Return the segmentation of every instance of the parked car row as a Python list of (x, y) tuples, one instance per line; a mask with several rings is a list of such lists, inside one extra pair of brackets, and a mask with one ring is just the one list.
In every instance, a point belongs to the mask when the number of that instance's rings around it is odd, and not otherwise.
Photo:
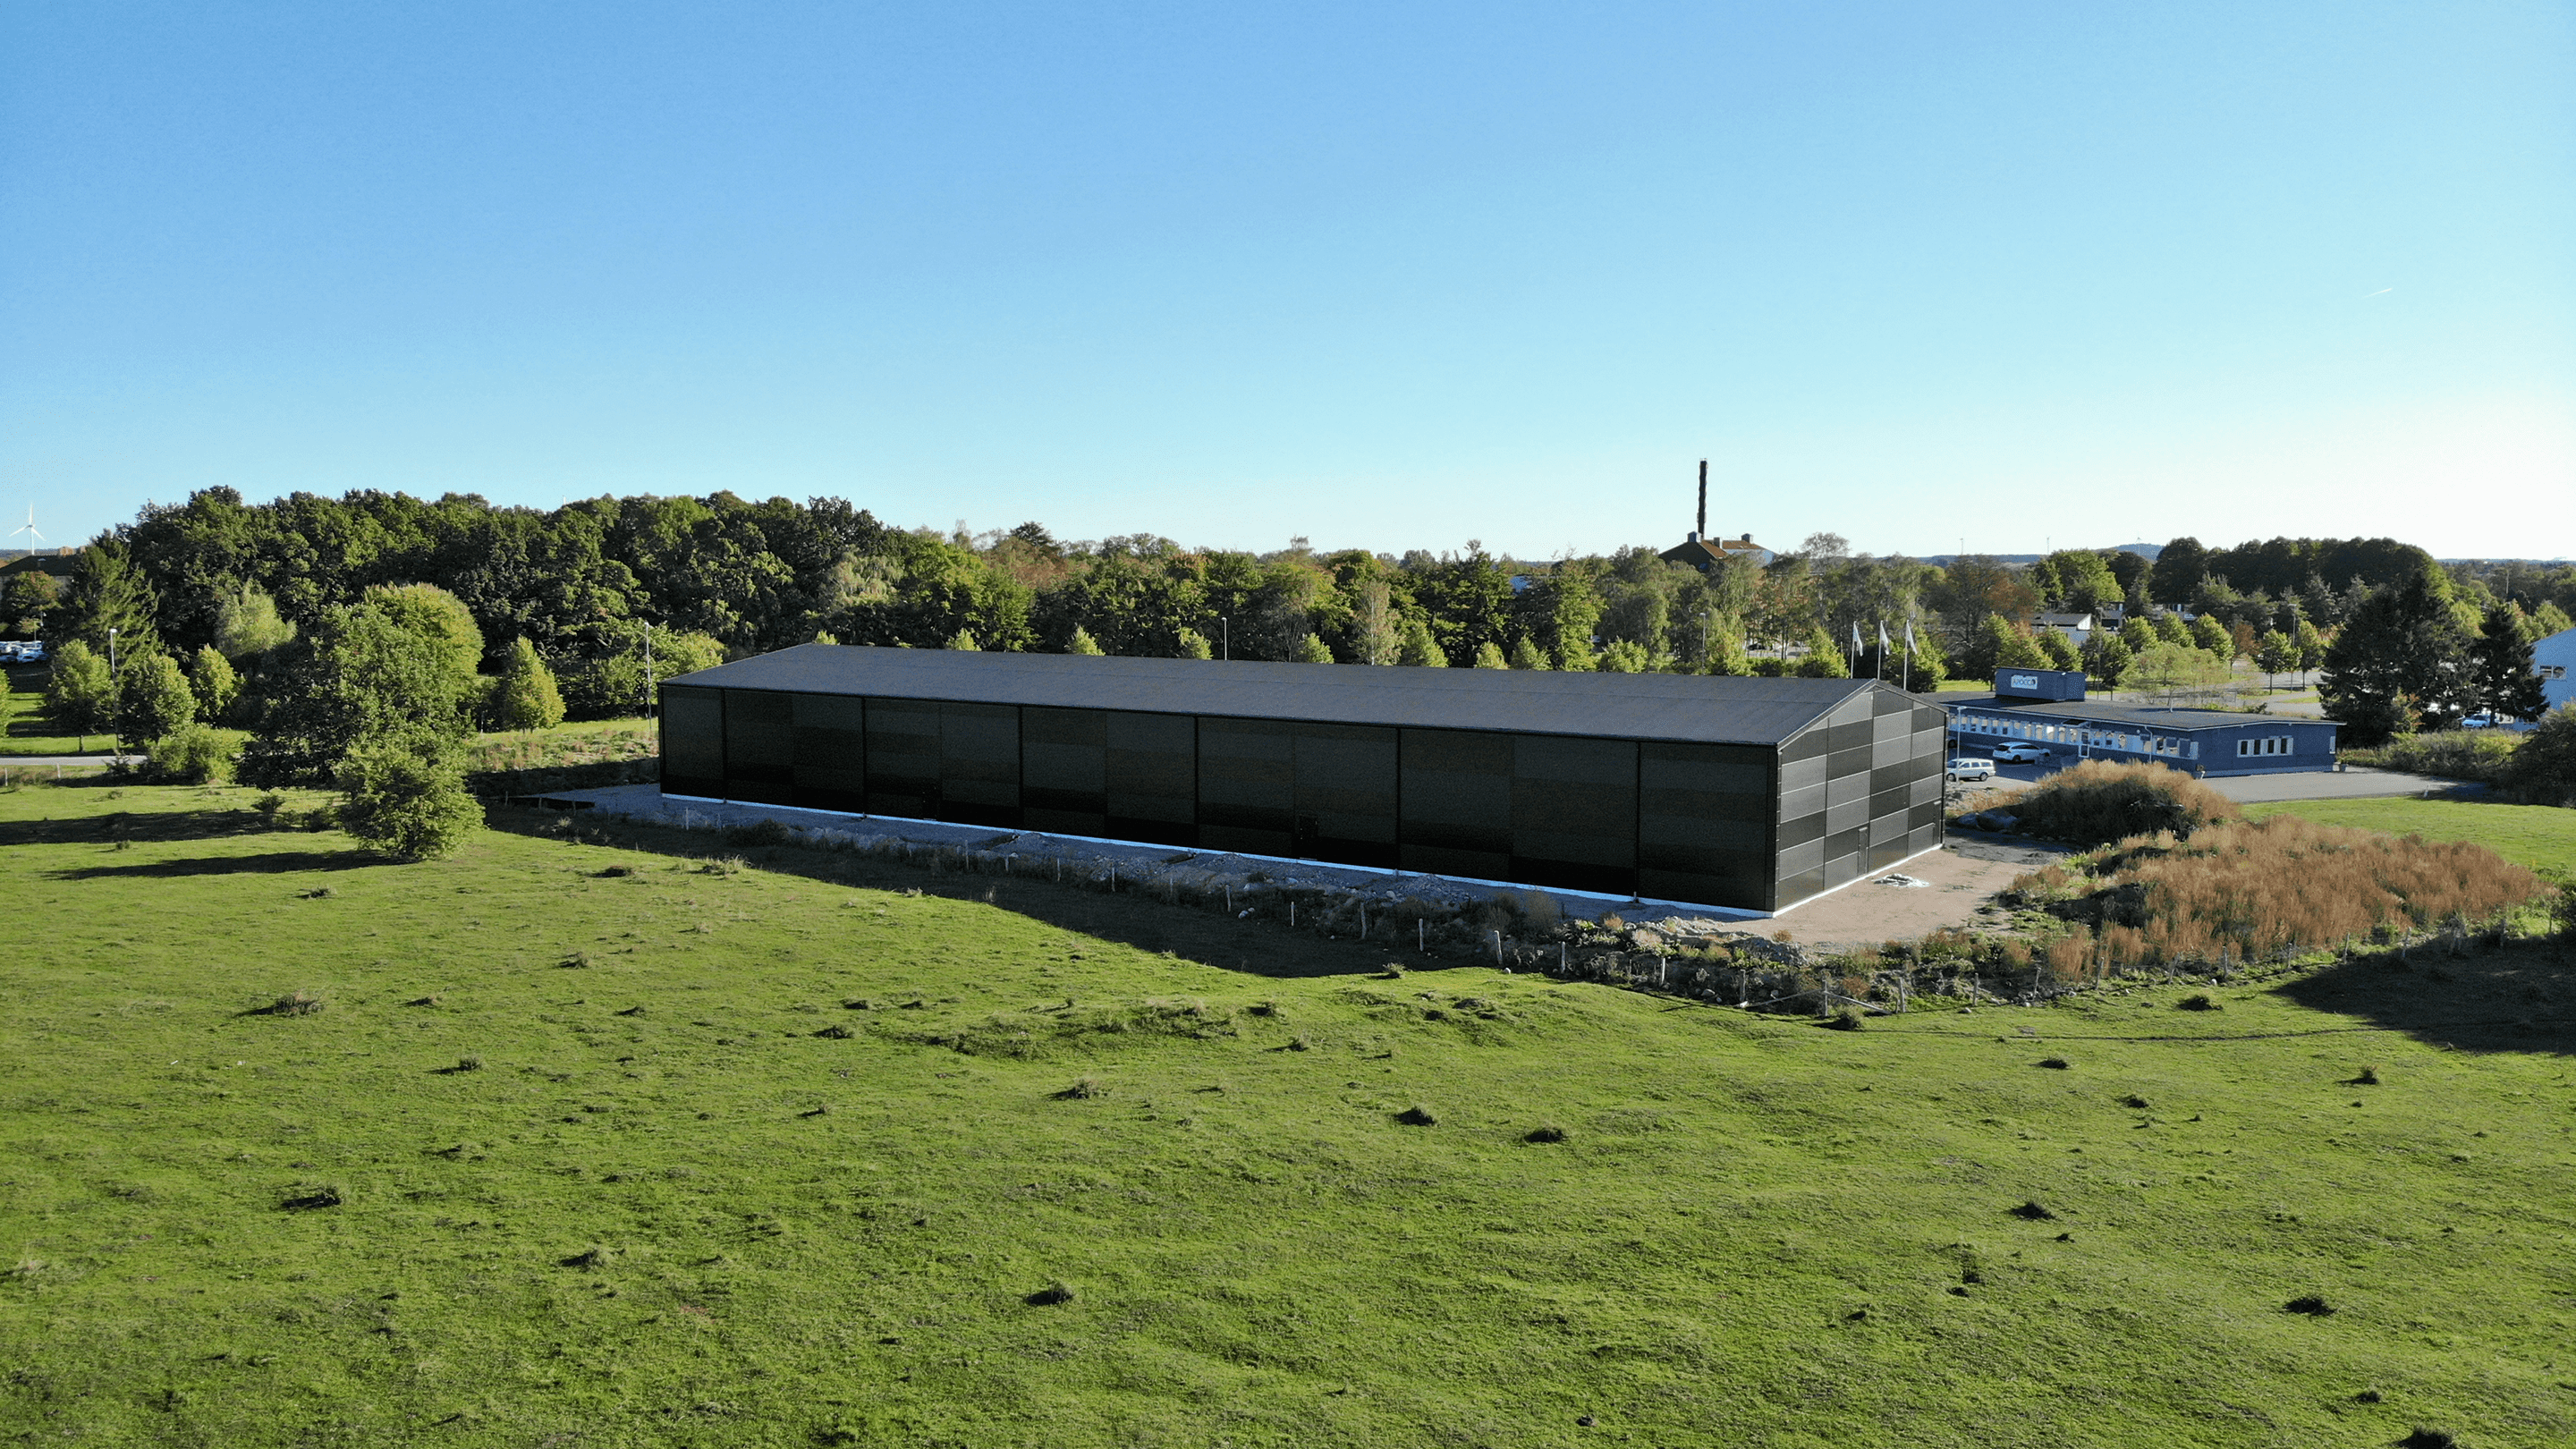
[(1998, 762), (2042, 762), (2051, 758), (2055, 751), (2048, 745), (2025, 741), (2010, 741), (1991, 746), (1990, 757), (1966, 756), (1951, 758), (1946, 763), (1945, 771), (1949, 779), (1967, 781), (1991, 780), (1996, 776)]
[(47, 657), (43, 643), (37, 641), (0, 641), (0, 663), (43, 663)]

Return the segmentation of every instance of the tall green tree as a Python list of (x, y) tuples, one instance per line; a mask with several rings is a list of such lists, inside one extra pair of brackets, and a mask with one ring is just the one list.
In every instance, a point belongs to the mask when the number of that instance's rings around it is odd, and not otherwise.
[(2115, 693), (2123, 687), (2134, 666), (2135, 654), (2123, 635), (2099, 630), (2087, 640), (2085, 663), (2089, 676), (2105, 690)]
[(52, 652), (46, 698), (48, 711), (56, 729), (74, 732), (86, 749), (86, 735), (109, 731), (116, 713), (117, 683), (103, 654), (94, 650), (84, 641), (74, 637)]
[(64, 644), (76, 639), (103, 655), (108, 653), (111, 630), (117, 657), (159, 652), (161, 646), (157, 621), (157, 604), (147, 582), (133, 564), (126, 545), (111, 536), (103, 536), (82, 552), (64, 596), (46, 618), (48, 653), (59, 653)]
[(1552, 669), (1553, 665), (1545, 653), (1526, 635), (1515, 641), (1509, 653), (1509, 668), (1524, 671), (1542, 671)]
[(428, 609), (398, 606), (399, 601), (372, 600), (356, 607), (327, 612), (307, 640), (291, 648), (279, 672), (280, 683), (242, 760), (243, 781), (260, 786), (331, 783), (344, 757), (361, 744), (384, 744), (428, 754), (471, 736), (470, 708), (480, 695), (479, 683), (451, 631)]
[(1294, 662), (1321, 664), (1335, 663), (1330, 649), (1317, 634), (1309, 633), (1294, 656)]
[(2261, 635), (2253, 652), (2254, 663), (2265, 673), (2267, 690), (2272, 687), (2274, 675), (2297, 669), (2300, 655), (2296, 641), (2289, 635), (2276, 629)]
[(127, 745), (140, 747), (158, 739), (195, 720), (199, 705), (176, 661), (155, 652), (123, 659), (117, 697), (116, 732)]
[(2326, 716), (2343, 722), (2343, 742), (2364, 747), (2381, 743), (2391, 734), (2405, 732), (2411, 719), (2419, 715), (2439, 728), (2457, 719), (2473, 692), (2466, 637), (2433, 573), (2420, 572), (2402, 583), (2377, 590), (2363, 601), (2326, 651), (2320, 690)]
[(2066, 634), (2055, 628), (2044, 627), (2034, 631), (2032, 641), (2048, 661), (2048, 668), (2073, 672), (2083, 666), (2079, 651)]
[(232, 665), (213, 644), (199, 646), (190, 663), (190, 687), (197, 700), (199, 719), (209, 723), (220, 723), (230, 710), (239, 694), (239, 677)]
[(2535, 670), (2531, 637), (2520, 609), (2509, 603), (2499, 603), (2486, 610), (2479, 635), (2469, 645), (2472, 697), (2469, 702), (2476, 707), (2518, 720), (2537, 721), (2548, 709), (2544, 687)]
[(2153, 602), (2182, 607), (2192, 601), (2209, 572), (2209, 553), (2195, 537), (2185, 536), (2173, 539), (2163, 547), (2148, 573), (2147, 588)]
[(1509, 669), (1510, 665), (1501, 648), (1494, 641), (1489, 640), (1479, 645), (1472, 667), (1483, 669)]

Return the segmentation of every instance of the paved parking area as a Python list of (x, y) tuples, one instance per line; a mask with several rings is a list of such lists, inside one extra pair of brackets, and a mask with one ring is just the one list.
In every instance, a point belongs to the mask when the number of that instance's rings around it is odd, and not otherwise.
[[(2212, 777), (2205, 782), (2239, 804), (2300, 800), (2443, 795), (2467, 796), (2484, 793), (2484, 786), (2434, 777), (2354, 766), (2338, 771), (2312, 771), (2280, 774)], [(1996, 778), (1988, 787), (2011, 783), (2032, 784), (2078, 762), (2072, 751), (2060, 751), (2043, 762), (1996, 762)], [(1976, 783), (1952, 781), (1954, 795), (1979, 788)]]

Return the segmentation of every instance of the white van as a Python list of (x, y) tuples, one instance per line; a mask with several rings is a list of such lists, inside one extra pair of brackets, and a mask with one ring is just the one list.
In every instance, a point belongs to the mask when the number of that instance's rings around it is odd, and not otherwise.
[(1947, 763), (1946, 773), (1949, 779), (1977, 781), (1993, 779), (1996, 773), (1995, 762), (1991, 759), (1980, 757), (1951, 758)]

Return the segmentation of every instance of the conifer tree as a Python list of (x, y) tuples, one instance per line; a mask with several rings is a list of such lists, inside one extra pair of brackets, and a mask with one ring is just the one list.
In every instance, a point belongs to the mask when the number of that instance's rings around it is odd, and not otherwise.
[(2500, 603), (2487, 610), (2479, 636), (2470, 644), (2470, 668), (2474, 677), (2475, 705), (2498, 715), (2519, 720), (2536, 721), (2548, 710), (2545, 689), (2535, 670), (2532, 647), (2520, 609), (2511, 603)]
[(1406, 619), (1400, 632), (1396, 663), (1401, 666), (1426, 667), (1447, 667), (1448, 661), (1432, 638), (1427, 622), (1417, 614)]
[(1499, 645), (1489, 640), (1478, 644), (1473, 667), (1484, 669), (1509, 669), (1510, 665)]
[(1334, 662), (1331, 652), (1318, 635), (1310, 632), (1305, 637), (1294, 657), (1294, 662), (1329, 664)]
[(1067, 652), (1074, 655), (1101, 656), (1105, 653), (1085, 627), (1076, 625), (1067, 648)]
[(1528, 636), (1524, 635), (1514, 643), (1509, 656), (1509, 667), (1518, 670), (1549, 670), (1552, 666), (1548, 658)]
[(565, 706), (552, 671), (538, 653), (532, 641), (523, 636), (512, 643), (492, 701), (492, 716), (496, 728), (503, 730), (533, 730), (550, 728), (564, 720)]

